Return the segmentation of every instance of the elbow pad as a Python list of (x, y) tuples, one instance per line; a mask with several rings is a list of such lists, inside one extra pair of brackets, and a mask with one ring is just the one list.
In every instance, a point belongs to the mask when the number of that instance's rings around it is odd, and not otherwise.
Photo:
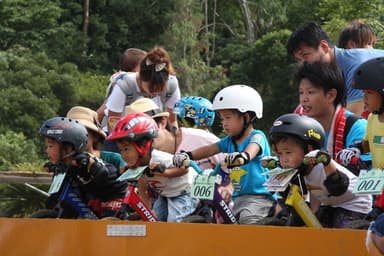
[(349, 183), (349, 179), (347, 175), (337, 170), (333, 173), (328, 176), (327, 177), (323, 183), (326, 188), (331, 196), (339, 196), (345, 193), (348, 189)]

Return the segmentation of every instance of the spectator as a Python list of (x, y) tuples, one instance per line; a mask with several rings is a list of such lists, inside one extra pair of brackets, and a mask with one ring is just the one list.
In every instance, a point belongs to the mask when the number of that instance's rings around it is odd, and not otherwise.
[(367, 48), (343, 49), (334, 46), (328, 35), (317, 23), (309, 22), (299, 27), (296, 31), (292, 33), (288, 41), (287, 46), (288, 54), (294, 57), (298, 63), (319, 61), (326, 63), (332, 63), (337, 65), (341, 71), (343, 76), (346, 89), (346, 108), (357, 115), (361, 115), (364, 111), (363, 100), (363, 95), (361, 91), (352, 88), (352, 77), (355, 70), (359, 65), (369, 59), (377, 57), (384, 56), (384, 50)]
[(177, 126), (176, 118), (172, 111), (174, 105), (180, 98), (180, 91), (178, 83), (168, 52), (164, 49), (160, 47), (156, 47), (149, 51), (140, 64), (140, 71), (137, 73), (130, 73), (124, 74), (122, 78), (118, 80), (106, 102), (106, 108), (108, 119), (108, 131), (110, 132), (114, 126), (115, 122), (123, 115), (124, 107), (135, 101), (135, 100), (143, 97), (152, 98), (161, 109), (164, 109), (170, 113), (170, 120), (173, 126)]

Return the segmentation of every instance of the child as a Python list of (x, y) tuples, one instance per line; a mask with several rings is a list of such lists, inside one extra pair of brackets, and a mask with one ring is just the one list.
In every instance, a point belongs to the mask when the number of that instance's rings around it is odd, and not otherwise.
[(167, 208), (152, 207), (160, 221), (179, 222), (184, 218), (192, 213), (195, 209), (195, 202), (190, 196), (190, 185), (188, 181), (187, 169), (177, 168), (172, 167), (172, 155), (168, 153), (157, 150), (153, 148), (153, 143), (159, 132), (159, 128), (153, 118), (146, 114), (135, 112), (127, 115), (119, 120), (111, 134), (106, 139), (115, 141), (120, 151), (123, 158), (126, 162), (129, 168), (148, 165), (150, 170), (147, 173), (148, 179), (155, 183), (159, 193), (167, 202)]
[(41, 127), (39, 133), (43, 136), (46, 147), (46, 153), (51, 163), (51, 167), (62, 168), (67, 171), (76, 173), (76, 179), (81, 191), (85, 194), (84, 199), (89, 200), (99, 200), (105, 203), (105, 207), (98, 214), (99, 217), (104, 217), (117, 209), (108, 206), (116, 202), (121, 204), (123, 196), (125, 196), (126, 186), (125, 182), (121, 182), (111, 178), (109, 170), (100, 159), (84, 151), (87, 145), (88, 135), (86, 128), (76, 120), (63, 117), (54, 117), (44, 122)]
[[(184, 160), (190, 159), (197, 160), (211, 156), (221, 152), (226, 153), (230, 153), (225, 158), (225, 162), (229, 168), (236, 167), (240, 167), (232, 170), (230, 175), (231, 181), (234, 186), (234, 191), (232, 195), (234, 202), (234, 206), (233, 210), (240, 224), (254, 224), (259, 220), (267, 216), (272, 205), (273, 201), (272, 195), (267, 191), (263, 184), (267, 178), (260, 174), (266, 171), (261, 165), (261, 158), (270, 154), (270, 149), (265, 135), (262, 131), (254, 129), (252, 123), (257, 118), (261, 118), (263, 106), (261, 98), (257, 91), (248, 86), (242, 85), (233, 85), (224, 88), (217, 93), (213, 101), (213, 108), (219, 115), (223, 124), (224, 131), (228, 136), (215, 143), (187, 152), (175, 154), (174, 159), (175, 166), (182, 166)], [(244, 163), (241, 167), (237, 163), (238, 159)]]
[(97, 118), (97, 113), (89, 108), (80, 106), (75, 106), (70, 109), (67, 113), (68, 118), (77, 120), (86, 127), (88, 134), (88, 140), (86, 148), (87, 152), (97, 157), (102, 159), (109, 169), (110, 166), (118, 171), (117, 176), (125, 170), (125, 166), (126, 164), (119, 153), (107, 151), (101, 149), (106, 136), (105, 132), (103, 131), (99, 122)]
[(336, 163), (327, 153), (319, 152), (326, 155), (328, 159), (325, 163), (313, 163), (313, 161), (307, 165), (303, 164), (304, 157), (314, 159), (318, 156), (320, 147), (322, 147), (325, 134), (324, 130), (321, 124), (314, 119), (306, 116), (295, 114), (285, 114), (276, 119), (270, 131), (270, 141), (273, 149), (279, 159), (280, 164), (282, 168), (298, 168), (300, 174), (304, 176), (305, 182), (310, 193), (310, 205), (312, 209), (318, 216), (324, 226), (338, 228), (345, 228), (352, 220), (361, 219), (371, 210), (372, 203), (370, 195), (357, 196), (352, 193), (357, 178), (354, 174), (344, 167)]
[[(339, 153), (339, 157), (342, 158), (344, 164), (348, 164), (353, 157), (360, 157), (360, 154), (370, 152), (372, 159), (372, 168), (384, 170), (384, 86), (384, 57), (380, 57), (368, 61), (360, 65), (357, 69), (354, 75), (354, 79), (353, 88), (364, 90), (364, 105), (371, 114), (369, 116), (364, 140)], [(372, 211), (367, 217), (369, 220), (373, 220), (384, 211), (384, 195), (383, 192), (380, 196), (376, 197)]]

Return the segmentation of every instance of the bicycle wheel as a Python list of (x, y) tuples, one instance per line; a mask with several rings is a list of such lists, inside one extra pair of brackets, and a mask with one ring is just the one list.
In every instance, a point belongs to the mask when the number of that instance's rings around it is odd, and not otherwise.
[(58, 214), (58, 212), (54, 210), (47, 209), (43, 209), (33, 213), (28, 217), (33, 218), (57, 218)]
[(191, 215), (186, 217), (181, 221), (184, 223), (209, 223), (206, 218), (202, 217), (204, 216), (196, 215)]

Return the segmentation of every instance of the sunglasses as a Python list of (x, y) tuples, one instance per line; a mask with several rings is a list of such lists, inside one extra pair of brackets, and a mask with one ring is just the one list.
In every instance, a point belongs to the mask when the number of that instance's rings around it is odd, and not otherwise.
[(369, 226), (368, 231), (378, 236), (379, 237), (383, 237), (384, 235), (384, 234), (383, 234), (376, 229), (376, 226), (374, 221), (372, 221)]

